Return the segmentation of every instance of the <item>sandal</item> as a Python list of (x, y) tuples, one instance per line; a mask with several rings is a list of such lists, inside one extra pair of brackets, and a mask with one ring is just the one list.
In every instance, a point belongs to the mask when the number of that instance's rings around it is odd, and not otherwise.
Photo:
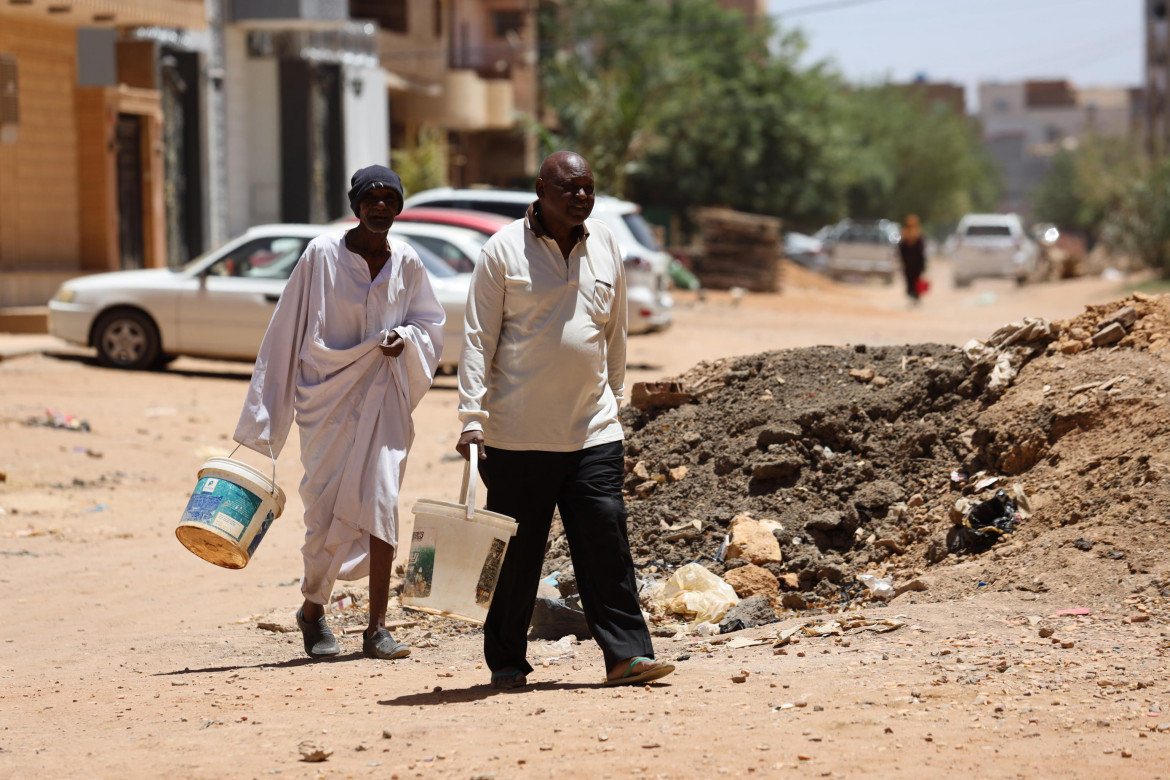
[[(675, 671), (674, 665), (663, 662), (656, 662), (652, 659), (647, 657), (634, 657), (630, 662), (624, 674), (616, 678), (607, 678), (603, 684), (607, 686), (630, 685), (640, 684), (661, 678)], [(651, 663), (650, 667), (634, 675), (634, 668), (640, 663)]]
[(498, 689), (509, 689), (521, 687), (527, 684), (526, 673), (518, 669), (512, 669), (493, 673), (491, 676), (491, 687)]

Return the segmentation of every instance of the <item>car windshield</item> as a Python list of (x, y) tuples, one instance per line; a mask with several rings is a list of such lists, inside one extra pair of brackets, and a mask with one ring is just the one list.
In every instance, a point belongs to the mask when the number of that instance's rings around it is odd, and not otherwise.
[(638, 243), (647, 248), (656, 251), (660, 250), (660, 245), (655, 236), (653, 231), (650, 226), (640, 214), (636, 212), (622, 215), (622, 219), (633, 234)]
[(967, 227), (965, 234), (968, 237), (984, 237), (988, 236), (1003, 237), (1011, 237), (1011, 231), (1009, 227), (1005, 225), (971, 225)]

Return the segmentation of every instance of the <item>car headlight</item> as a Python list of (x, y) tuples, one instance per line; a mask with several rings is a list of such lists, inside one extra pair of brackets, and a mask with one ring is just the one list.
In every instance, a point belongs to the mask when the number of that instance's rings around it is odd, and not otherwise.
[(52, 300), (55, 302), (64, 303), (72, 303), (76, 297), (76, 290), (63, 286), (58, 289)]

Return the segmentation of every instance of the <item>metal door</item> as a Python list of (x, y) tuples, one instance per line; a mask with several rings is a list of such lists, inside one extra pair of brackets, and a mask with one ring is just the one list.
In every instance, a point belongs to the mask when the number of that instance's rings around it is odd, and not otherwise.
[(140, 269), (144, 267), (144, 227), (142, 173), (141, 122), (139, 117), (127, 114), (119, 114), (116, 125), (116, 151), (117, 199), (119, 226), (119, 264), (121, 269)]

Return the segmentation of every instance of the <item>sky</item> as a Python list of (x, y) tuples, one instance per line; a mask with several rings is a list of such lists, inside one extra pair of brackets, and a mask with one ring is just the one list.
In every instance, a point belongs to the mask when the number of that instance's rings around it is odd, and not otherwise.
[(797, 27), (804, 32), (808, 45), (805, 62), (828, 60), (851, 82), (909, 81), (921, 75), (929, 80), (964, 84), (969, 112), (977, 109), (977, 84), (982, 81), (1017, 81), (1031, 79), (1067, 79), (1076, 87), (1142, 86), (1144, 79), (1144, 0), (767, 0), (768, 13), (784, 28)]

